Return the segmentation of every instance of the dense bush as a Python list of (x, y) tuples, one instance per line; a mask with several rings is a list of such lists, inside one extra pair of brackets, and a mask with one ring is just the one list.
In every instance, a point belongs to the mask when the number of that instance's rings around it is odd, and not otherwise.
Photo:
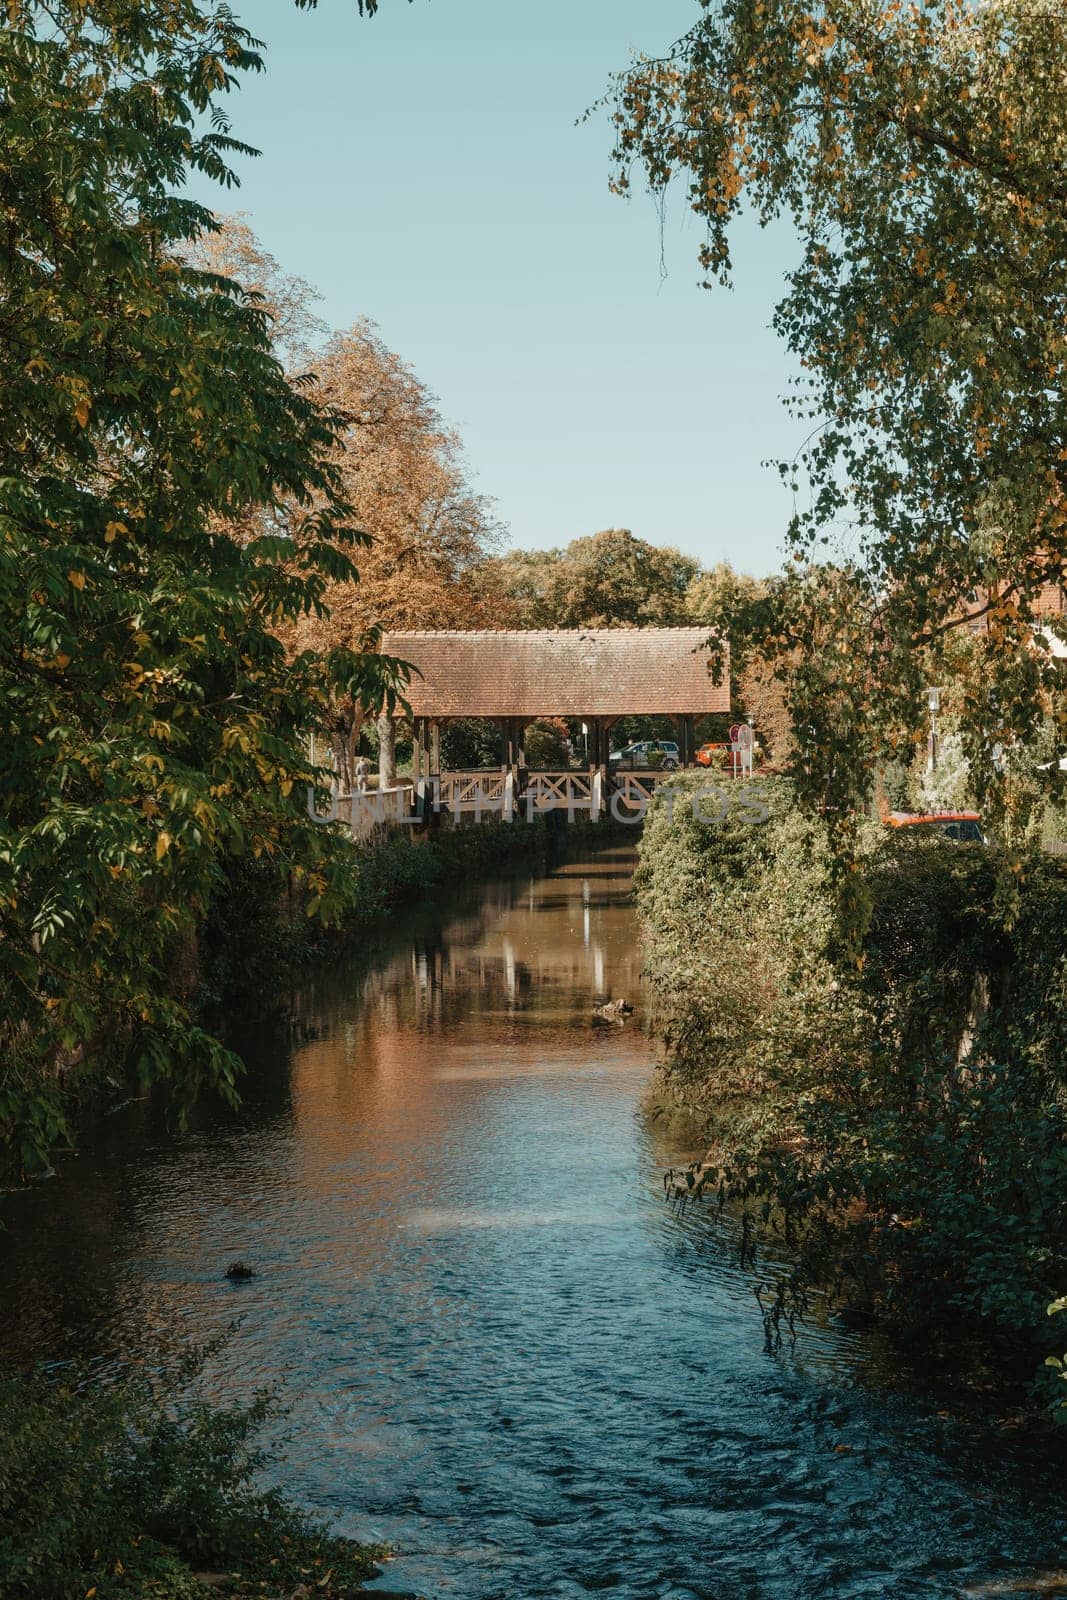
[(270, 1395), (261, 1394), (246, 1406), (222, 1409), (200, 1397), (188, 1366), (159, 1374), (134, 1376), (112, 1387), (91, 1382), (86, 1374), (10, 1376), (0, 1380), (0, 1592), (10, 1600), (145, 1600), (190, 1600), (206, 1592), (193, 1575), (202, 1569), (231, 1574), (230, 1593), (288, 1594), (303, 1583), (327, 1600), (362, 1592), (362, 1582), (373, 1573), (375, 1552), (340, 1538), (260, 1481), (272, 1455), (257, 1443), (261, 1429), (278, 1411)]
[(437, 827), (426, 832), (403, 828), (383, 830), (356, 848), (353, 862), (352, 893), (341, 931), (358, 929), (394, 907), (431, 894), (437, 887), (525, 860), (538, 858), (551, 848), (552, 840), (566, 837), (557, 825), (565, 819), (551, 815), (530, 821), (498, 822), (491, 820), (454, 824), (451, 819), (442, 819)]
[(903, 838), (870, 824), (864, 834), (863, 872), (874, 913), (859, 966), (839, 950), (830, 863), (817, 822), (796, 810), (788, 782), (764, 784), (770, 816), (760, 826), (735, 803), (723, 823), (699, 823), (687, 805), (657, 806), (645, 831), (638, 881), (655, 993), (667, 1045), (667, 1088), (705, 1119), (722, 1193), (756, 1206), (765, 1226), (790, 1240), (800, 1281), (821, 1283), (880, 1318), (900, 1336), (930, 1349), (968, 1347), (1016, 1374), (1048, 1350), (1047, 1306), (1067, 1280), (1067, 1114), (1063, 1077), (1067, 1031), (1067, 872), (1056, 859), (1029, 858), (1007, 896), (997, 850)]

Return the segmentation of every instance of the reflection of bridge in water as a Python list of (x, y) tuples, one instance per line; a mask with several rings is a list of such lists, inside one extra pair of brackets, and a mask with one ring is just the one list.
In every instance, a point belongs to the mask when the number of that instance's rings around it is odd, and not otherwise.
[[(461, 817), (529, 818), (552, 811), (597, 819), (644, 813), (662, 771), (614, 771), (609, 760), (611, 731), (622, 717), (663, 716), (675, 723), (682, 766), (692, 760), (696, 718), (730, 709), (728, 647), (701, 628), (570, 629), (566, 630), (392, 633), (383, 638), (383, 650), (414, 667), (406, 693), (414, 733), (412, 782), (397, 786), (390, 753), (395, 744), (395, 723), (384, 728), (379, 792), (343, 798), (356, 832), (381, 821), (424, 820), (442, 812)], [(586, 764), (572, 769), (543, 771), (527, 766), (524, 732), (532, 722), (548, 718), (582, 723), (586, 736)], [(479, 771), (446, 771), (441, 759), (441, 734), (450, 723), (470, 719), (490, 722), (500, 730), (502, 759), (499, 768)]]

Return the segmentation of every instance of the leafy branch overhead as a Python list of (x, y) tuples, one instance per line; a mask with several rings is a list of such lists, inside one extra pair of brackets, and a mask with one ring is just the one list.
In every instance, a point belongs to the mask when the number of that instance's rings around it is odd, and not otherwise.
[[(258, 43), (224, 5), (131, 6), (127, 0), (12, 0), (0, 38), (4, 107), (0, 192), (7, 242), (0, 265), (3, 477), (0, 481), (0, 681), (5, 709), (0, 816), (0, 1126), (17, 1167), (33, 1167), (62, 1130), (62, 1089), (88, 1067), (169, 1077), (190, 1091), (206, 1079), (232, 1095), (236, 1061), (192, 1022), (180, 978), (181, 952), (229, 857), (259, 856), (309, 884), (325, 915), (340, 906), (344, 868), (332, 841), (306, 815), (309, 731), (326, 726), (338, 691), (376, 706), (396, 693), (396, 667), (361, 646), (287, 652), (279, 631), (321, 613), (330, 588), (355, 578), (352, 554), (360, 538), (336, 458), (346, 415), (287, 376), (274, 352), (269, 313), (235, 282), (188, 259), (189, 243), (214, 233), (214, 217), (182, 192), (192, 172), (229, 184), (235, 149), (222, 101), (243, 73), (261, 69)], [(284, 506), (300, 507), (300, 518), (278, 524)]]
[[(359, 15), (368, 17), (376, 14), (379, 9), (379, 0), (356, 0)], [(317, 9), (318, 0), (295, 0), (299, 9)]]
[[(679, 179), (707, 231), (700, 258), (708, 280), (729, 279), (731, 229), (747, 208), (761, 220), (788, 217), (800, 246), (775, 323), (804, 374), (790, 401), (811, 440), (782, 470), (798, 499), (791, 534), (798, 562), (825, 554), (840, 572), (852, 571), (869, 620), (863, 667), (846, 667), (877, 686), (870, 713), (875, 752), (917, 722), (916, 680), (937, 666), (939, 649), (979, 611), (983, 688), (968, 711), (968, 738), (985, 782), (995, 788), (994, 749), (1031, 733), (1052, 679), (1046, 640), (1034, 617), (1042, 589), (1067, 577), (1067, 346), (1062, 335), (1067, 292), (1067, 17), (1055, 0), (928, 0), (872, 6), (865, 0), (718, 0), (664, 60), (640, 60), (616, 82), (616, 186), (625, 191), (637, 167), (657, 193)], [(835, 650), (794, 706), (799, 725), (823, 691), (850, 692)], [(829, 769), (830, 753), (821, 758), (818, 782), (844, 799), (865, 789), (856, 756)], [(815, 627), (826, 600), (817, 581), (791, 594), (790, 628)], [(767, 635), (770, 650), (785, 650), (784, 627)]]

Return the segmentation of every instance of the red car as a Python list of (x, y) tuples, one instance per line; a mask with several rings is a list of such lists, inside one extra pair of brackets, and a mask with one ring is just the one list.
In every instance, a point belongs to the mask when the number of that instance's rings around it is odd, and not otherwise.
[(885, 817), (886, 825), (895, 829), (915, 830), (923, 834), (940, 834), (955, 842), (985, 843), (986, 839), (982, 831), (980, 813), (973, 811), (945, 811), (922, 813), (891, 812)]
[(706, 767), (724, 767), (729, 764), (731, 756), (731, 747), (729, 743), (713, 742), (701, 745), (695, 752), (695, 761), (700, 765)]

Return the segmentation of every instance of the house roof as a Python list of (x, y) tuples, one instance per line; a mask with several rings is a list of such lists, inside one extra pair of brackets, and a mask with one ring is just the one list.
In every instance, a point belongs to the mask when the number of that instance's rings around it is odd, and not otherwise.
[(723, 679), (717, 684), (707, 628), (668, 628), (393, 632), (385, 635), (381, 649), (412, 664), (422, 676), (413, 675), (404, 694), (415, 716), (437, 719), (467, 717), (532, 719), (541, 716), (595, 717), (702, 714), (730, 710), (728, 646), (723, 646)]

